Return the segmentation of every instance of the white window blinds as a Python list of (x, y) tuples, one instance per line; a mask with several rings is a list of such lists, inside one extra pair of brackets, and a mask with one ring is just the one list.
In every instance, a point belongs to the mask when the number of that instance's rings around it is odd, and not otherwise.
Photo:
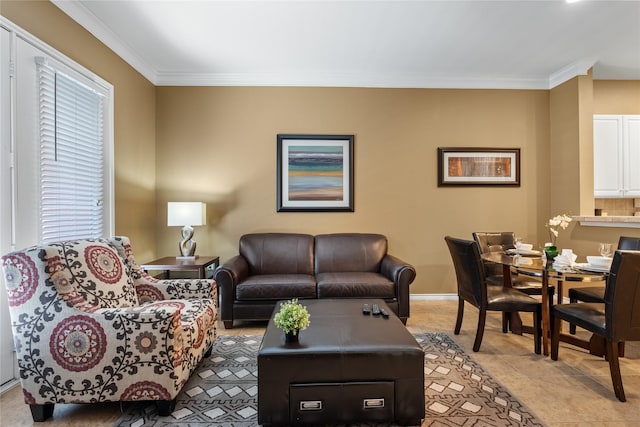
[(103, 237), (105, 228), (105, 215), (104, 202), (106, 197), (105, 172), (105, 134), (104, 123), (105, 95), (98, 90), (73, 78), (56, 68), (43, 58), (36, 58), (38, 71), (40, 118), (40, 212), (41, 242), (47, 242), (82, 238)]

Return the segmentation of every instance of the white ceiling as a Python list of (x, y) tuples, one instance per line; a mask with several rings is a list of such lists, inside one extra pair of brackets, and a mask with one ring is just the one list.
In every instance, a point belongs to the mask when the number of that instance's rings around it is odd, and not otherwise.
[(512, 1), (452, 0), (445, 1), (299, 0), (282, 1), (264, 0), (200, 1), (180, 0), (51, 0), (54, 4), (83, 26), (156, 85), (417, 87), (432, 88), (504, 88), (549, 89), (593, 67), (594, 79), (640, 80), (640, 1), (585, 1), (569, 4), (562, 0)]

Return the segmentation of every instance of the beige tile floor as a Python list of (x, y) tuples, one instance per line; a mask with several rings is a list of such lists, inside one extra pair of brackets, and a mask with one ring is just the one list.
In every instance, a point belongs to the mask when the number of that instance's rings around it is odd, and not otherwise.
[[(454, 300), (441, 301), (412, 301), (412, 311), (407, 326), (412, 333), (429, 332), (448, 332), (477, 361), (549, 426), (569, 427), (574, 426), (640, 426), (640, 343), (627, 343), (626, 356), (620, 361), (627, 402), (619, 402), (614, 396), (607, 362), (602, 359), (588, 354), (583, 350), (561, 344), (558, 362), (546, 357), (534, 354), (531, 336), (521, 336), (501, 333), (500, 316), (497, 312), (489, 314), (480, 353), (471, 352), (477, 318), (477, 310), (468, 305), (460, 336), (453, 336), (457, 304)], [(84, 404), (57, 405), (51, 421), (35, 424), (39, 426), (58, 425), (93, 427), (111, 427), (121, 414), (121, 407), (119, 403), (90, 405)], [(0, 397), (0, 426), (33, 426), (28, 407), (22, 401), (20, 387), (7, 392)], [(219, 325), (218, 335), (241, 334), (263, 334), (264, 324), (240, 326), (228, 331)], [(524, 318), (525, 323), (530, 323), (528, 316)]]

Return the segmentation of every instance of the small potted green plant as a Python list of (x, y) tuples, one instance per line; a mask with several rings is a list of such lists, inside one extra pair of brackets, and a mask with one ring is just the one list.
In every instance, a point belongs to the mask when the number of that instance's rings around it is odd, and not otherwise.
[(281, 303), (280, 309), (274, 318), (275, 325), (285, 333), (285, 342), (294, 342), (298, 341), (298, 332), (305, 329), (310, 325), (310, 315), (306, 308), (299, 303), (297, 299), (294, 299)]

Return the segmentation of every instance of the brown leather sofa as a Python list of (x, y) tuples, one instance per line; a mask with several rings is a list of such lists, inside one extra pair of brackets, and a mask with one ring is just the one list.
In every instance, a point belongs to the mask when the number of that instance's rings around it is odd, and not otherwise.
[(322, 298), (382, 298), (405, 325), (409, 314), (409, 286), (417, 276), (414, 267), (387, 253), (388, 246), (386, 236), (378, 234), (347, 233), (316, 235), (285, 233), (257, 233), (244, 235), (240, 238), (238, 254), (216, 269), (215, 278), (218, 285), (220, 300), (219, 315), (227, 329), (232, 328), (234, 320), (269, 320), (278, 301), (295, 298), (300, 300)]

